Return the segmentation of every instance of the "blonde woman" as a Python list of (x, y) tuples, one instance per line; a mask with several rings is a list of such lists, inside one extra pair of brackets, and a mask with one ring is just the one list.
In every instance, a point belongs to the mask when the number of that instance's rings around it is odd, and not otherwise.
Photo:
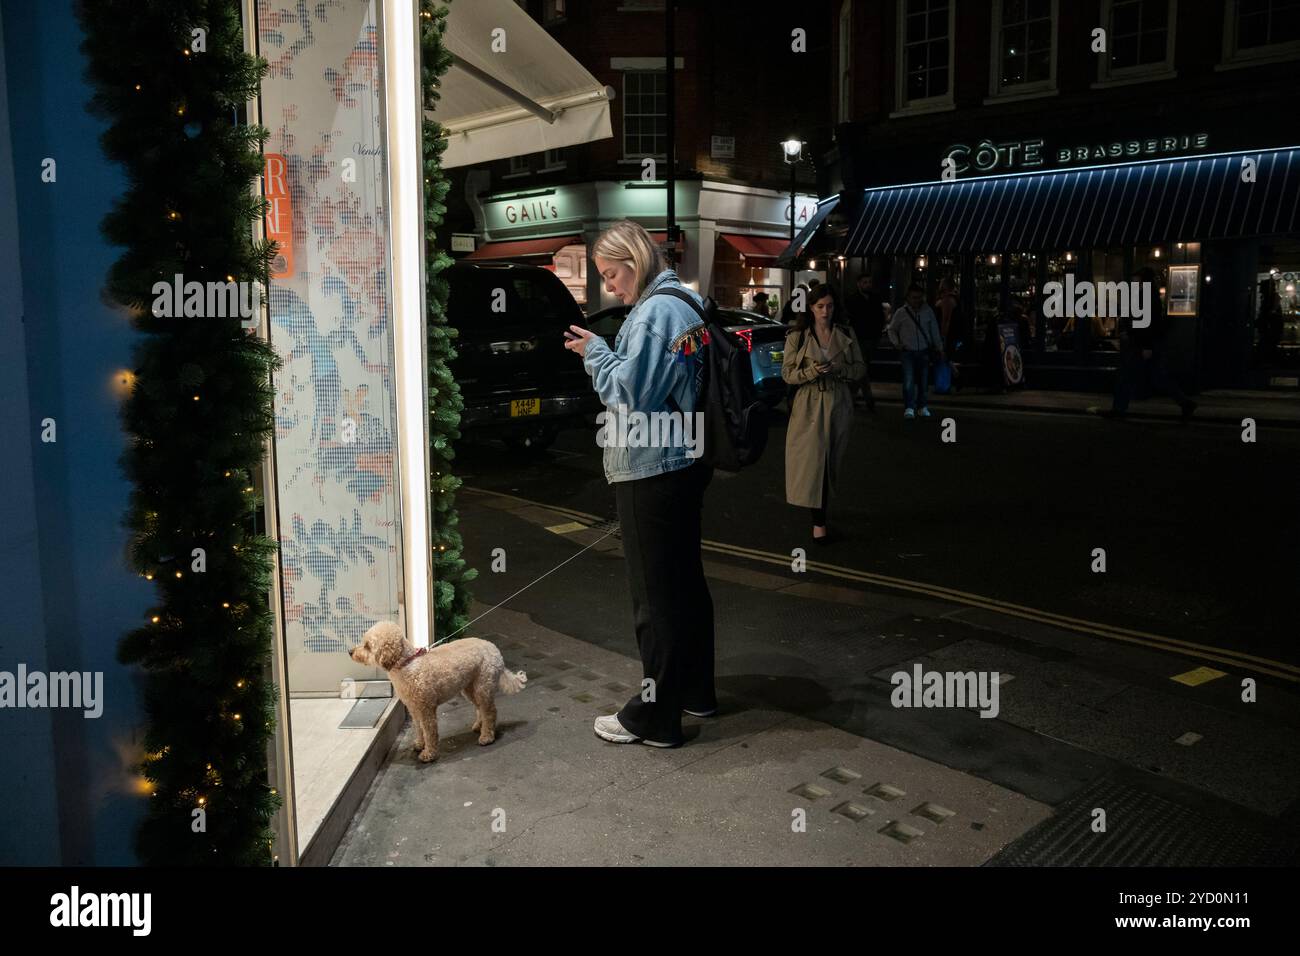
[[(631, 447), (606, 441), (603, 453), (604, 474), (614, 488), (632, 599), (636, 637), (646, 681), (618, 713), (597, 718), (594, 732), (606, 741), (669, 747), (682, 744), (681, 712), (703, 717), (715, 714), (713, 607), (700, 556), (702, 499), (713, 471), (676, 429), (655, 447)], [(579, 326), (571, 326), (566, 347), (579, 354), (608, 413), (675, 413), (693, 417), (697, 407), (696, 357), (705, 323), (690, 303), (664, 290), (681, 290), (702, 307), (701, 297), (683, 286), (645, 229), (630, 221), (620, 221), (603, 233), (592, 247), (593, 259), (607, 291), (631, 308), (611, 349), (601, 337)]]
[(834, 299), (830, 289), (822, 284), (808, 294), (806, 311), (796, 313), (794, 328), (787, 334), (782, 365), (782, 379), (798, 389), (790, 400), (790, 413), (786, 436), (786, 495), (789, 504), (811, 509), (814, 541), (825, 544), (828, 539), (827, 513), (848, 444), (853, 418), (854, 401), (852, 384), (866, 377), (866, 367), (858, 340), (851, 328), (834, 323)]

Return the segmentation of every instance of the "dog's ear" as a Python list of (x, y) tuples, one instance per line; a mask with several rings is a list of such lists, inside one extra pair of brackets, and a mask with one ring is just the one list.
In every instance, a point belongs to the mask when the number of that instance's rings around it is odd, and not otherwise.
[(389, 623), (382, 626), (377, 625), (371, 640), (371, 652), (374, 663), (385, 670), (389, 670), (396, 666), (403, 656), (404, 646), (404, 636), (401, 630), (397, 625)]

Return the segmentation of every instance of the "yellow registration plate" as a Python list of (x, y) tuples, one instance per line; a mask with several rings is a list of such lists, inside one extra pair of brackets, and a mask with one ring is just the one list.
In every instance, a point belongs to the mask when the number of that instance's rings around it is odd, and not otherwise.
[(783, 351), (774, 351), (776, 350), (770, 352), (770, 358), (773, 363), (781, 363), (783, 360)]
[(511, 417), (532, 416), (540, 414), (540, 398), (529, 398), (525, 399), (512, 400), (511, 403), (510, 413)]

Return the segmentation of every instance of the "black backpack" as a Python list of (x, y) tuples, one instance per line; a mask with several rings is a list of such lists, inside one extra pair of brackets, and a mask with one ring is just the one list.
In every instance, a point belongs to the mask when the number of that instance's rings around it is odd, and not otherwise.
[(721, 324), (714, 301), (706, 296), (703, 308), (683, 289), (664, 286), (653, 293), (671, 295), (688, 303), (704, 322), (708, 338), (700, 354), (701, 366), (698, 372), (697, 386), (704, 415), (703, 450), (701, 460), (723, 471), (735, 471), (758, 460), (767, 442), (767, 408), (758, 397), (754, 384), (749, 353), (735, 343)]

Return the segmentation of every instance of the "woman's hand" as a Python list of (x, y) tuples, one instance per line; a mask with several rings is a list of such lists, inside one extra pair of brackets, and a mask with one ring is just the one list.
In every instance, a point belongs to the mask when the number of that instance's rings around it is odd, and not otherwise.
[(574, 352), (580, 356), (585, 356), (585, 350), (589, 342), (596, 338), (596, 334), (587, 329), (572, 324), (569, 331), (565, 333), (566, 337), (564, 347)]
[(829, 362), (818, 362), (813, 366), (819, 375), (824, 375), (830, 373), (833, 368), (833, 364)]

